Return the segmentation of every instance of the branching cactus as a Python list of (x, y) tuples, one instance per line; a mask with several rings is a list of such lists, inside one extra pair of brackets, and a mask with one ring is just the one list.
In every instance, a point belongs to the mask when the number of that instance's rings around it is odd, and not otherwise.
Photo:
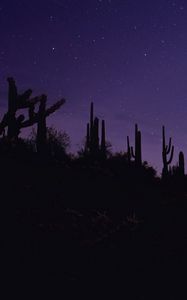
[[(45, 143), (46, 137), (46, 118), (51, 114), (57, 110), (66, 102), (63, 98), (47, 109), (46, 110), (46, 106), (47, 96), (43, 95), (29, 99), (33, 91), (29, 89), (22, 94), (18, 96), (17, 88), (15, 82), (13, 78), (8, 78), (7, 80), (9, 85), (8, 96), (8, 110), (3, 117), (2, 121), (0, 123), (0, 135), (5, 135), (5, 130), (7, 127), (7, 136), (8, 140), (16, 140), (18, 137), (22, 128), (29, 127), (37, 123), (37, 137), (38, 151), (40, 152)], [(21, 114), (21, 115), (17, 116), (17, 111), (20, 109), (28, 109), (28, 118), (29, 119), (25, 120), (25, 116)], [(39, 102), (39, 108), (38, 112), (35, 112), (35, 107)]]
[(162, 130), (162, 154), (163, 166), (162, 177), (168, 176), (169, 172), (168, 166), (171, 164), (173, 158), (174, 152), (174, 146), (172, 146), (172, 140), (170, 136), (169, 140), (169, 144), (167, 145), (166, 146), (165, 132), (165, 128), (163, 125)]
[[(102, 120), (101, 125), (101, 138), (100, 140), (99, 133), (99, 119), (96, 117), (94, 117), (94, 106), (92, 101), (90, 109), (90, 123), (87, 123), (86, 143), (85, 144), (85, 151), (90, 154), (93, 158), (97, 158), (100, 157), (105, 158), (106, 156), (106, 141), (105, 126), (105, 122), (106, 121)], [(101, 139), (101, 143), (100, 141)]]
[(30, 99), (31, 93), (32, 95), (32, 91), (33, 90), (29, 89), (22, 94), (20, 95), (18, 94), (17, 89), (15, 82), (13, 78), (8, 78), (7, 80), (9, 85), (8, 96), (8, 111), (4, 117), (2, 123), (0, 127), (4, 127), (3, 130), (7, 125), (7, 136), (10, 140), (13, 139), (17, 138), (20, 132), (22, 122), (24, 121), (24, 115), (16, 116), (16, 113), (18, 109), (31, 108), (29, 107), (33, 106), (41, 100), (41, 97), (36, 97), (32, 99)]

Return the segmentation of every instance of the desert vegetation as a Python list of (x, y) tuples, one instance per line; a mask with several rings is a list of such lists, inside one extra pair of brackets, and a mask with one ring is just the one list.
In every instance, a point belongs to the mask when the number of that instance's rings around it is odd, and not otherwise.
[[(179, 160), (177, 166), (171, 166), (174, 150), (170, 137), (167, 145), (165, 127), (162, 128), (162, 150), (160, 156), (163, 162), (162, 177), (157, 176), (156, 171), (142, 159), (142, 152), (141, 131), (135, 123), (134, 147), (131, 139), (127, 135), (127, 148), (120, 153), (110, 153), (106, 138), (106, 131), (105, 120), (100, 120), (94, 116), (94, 103), (90, 108), (90, 120), (86, 126), (85, 139), (85, 144), (82, 150), (75, 155), (70, 155), (67, 151), (70, 141), (67, 133), (63, 131), (59, 132), (54, 128), (47, 128), (47, 120), (50, 115), (64, 105), (65, 99), (60, 100), (50, 107), (47, 107), (47, 97), (43, 95), (31, 98), (31, 89), (19, 95), (14, 78), (8, 78), (8, 108), (0, 123), (1, 207), (1, 216), (3, 232), (3, 246), (7, 259), (4, 263), (4, 267), (7, 271), (15, 265), (15, 278), (23, 284), (28, 276), (35, 279), (55, 281), (59, 280), (64, 284), (76, 285), (80, 288), (84, 284), (92, 286), (100, 285), (105, 291), (106, 286), (110, 284), (117, 288), (118, 284), (123, 282), (127, 295), (131, 295), (131, 299), (142, 299), (138, 295), (145, 295), (151, 288), (152, 283), (149, 273), (154, 283), (158, 276), (165, 281), (163, 293), (168, 291), (168, 286), (173, 282), (172, 274), (179, 274), (186, 259), (187, 213), (187, 179), (185, 173), (185, 161), (183, 152), (179, 152)], [(20, 138), (22, 128), (33, 126), (35, 123), (36, 129), (29, 138)], [(25, 110), (25, 114), (19, 114), (20, 109)], [(132, 289), (136, 283), (137, 290)]]

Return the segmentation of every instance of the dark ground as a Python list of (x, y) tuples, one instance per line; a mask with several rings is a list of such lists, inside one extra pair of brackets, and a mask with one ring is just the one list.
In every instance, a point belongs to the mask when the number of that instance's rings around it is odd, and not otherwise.
[(187, 257), (187, 205), (186, 180), (182, 187), (173, 180), (169, 185), (164, 184), (150, 172), (145, 170), (124, 169), (121, 163), (111, 162), (104, 166), (96, 165), (89, 167), (77, 161), (66, 164), (59, 164), (9, 158), (1, 158), (1, 223), (2, 232), (1, 236), (3, 253), (1, 257), (3, 280), (7, 285), (6, 293), (13, 292), (16, 298), (23, 294), (26, 300), (30, 294), (35, 298), (44, 299), (46, 293), (51, 299), (68, 298), (106, 299), (110, 296), (115, 299), (187, 299), (186, 283)]

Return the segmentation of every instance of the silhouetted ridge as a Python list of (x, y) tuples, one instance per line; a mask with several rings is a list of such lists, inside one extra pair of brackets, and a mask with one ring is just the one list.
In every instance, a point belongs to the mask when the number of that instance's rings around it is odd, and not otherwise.
[[(51, 281), (59, 282), (61, 293), (64, 293), (64, 287), (68, 283), (69, 290), (75, 290), (75, 300), (77, 296), (77, 289), (72, 289), (74, 282), (77, 288), (82, 285), (83, 289), (91, 282), (93, 292), (97, 283), (105, 293), (104, 300), (110, 284), (118, 290), (118, 284), (122, 281), (122, 288), (127, 299), (145, 299), (140, 293), (140, 287), (146, 290), (150, 287), (151, 291), (148, 299), (153, 298), (154, 285), (158, 286), (158, 281), (160, 277), (170, 285), (174, 275), (178, 278), (181, 273), (181, 265), (186, 270), (185, 262), (187, 250), (187, 179), (185, 175), (185, 164), (184, 153), (180, 151), (176, 166), (171, 166), (174, 153), (174, 147), (170, 138), (167, 146), (164, 125), (162, 129), (162, 148), (160, 152), (163, 162), (162, 178), (156, 176), (156, 171), (142, 159), (142, 134), (136, 123), (134, 134), (134, 146), (127, 135), (127, 151), (116, 153), (109, 152), (106, 137), (105, 120), (99, 120), (94, 114), (94, 104), (91, 102), (89, 121), (86, 127), (86, 138), (83, 150), (76, 155), (67, 154), (66, 150), (69, 144), (69, 138), (65, 131), (57, 131), (54, 127), (47, 128), (47, 117), (64, 104), (63, 98), (47, 109), (47, 97), (43, 95), (31, 99), (31, 89), (18, 96), (14, 79), (8, 78), (9, 88), (8, 110), (0, 124), (0, 155), (1, 177), (0, 185), (1, 197), (0, 206), (2, 230), (1, 238), (4, 250), (2, 257), (4, 263), (3, 274), (8, 274), (8, 282), (11, 274), (13, 281), (20, 284), (22, 290), (24, 280), (31, 282), (33, 290), (33, 281), (37, 278), (40, 285), (43, 280), (45, 288), (47, 278), (51, 286)], [(36, 124), (36, 128), (28, 139), (21, 139), (19, 135), (22, 128), (31, 126)], [(19, 109), (24, 109), (27, 115), (27, 119), (19, 113)]]

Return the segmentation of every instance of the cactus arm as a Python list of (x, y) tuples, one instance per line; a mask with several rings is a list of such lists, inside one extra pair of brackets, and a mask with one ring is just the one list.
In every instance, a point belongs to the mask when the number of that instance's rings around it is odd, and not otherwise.
[(25, 120), (23, 123), (22, 121), (21, 128), (26, 128), (31, 126), (35, 124), (36, 122), (37, 124), (38, 119), (36, 115), (32, 120)]
[(172, 146), (171, 151), (170, 159), (167, 161), (168, 166), (172, 161), (174, 152), (174, 146)]
[(45, 116), (47, 117), (48, 116), (57, 110), (65, 103), (65, 99), (62, 99), (60, 100), (50, 107), (51, 108), (46, 109)]
[(32, 93), (32, 91), (33, 90), (29, 89), (28, 90), (23, 93), (23, 94), (18, 96), (17, 99), (17, 107), (22, 107), (22, 105), (24, 106), (26, 101), (27, 103), (28, 101), (28, 100), (30, 97)]
[(42, 96), (35, 97), (26, 101), (19, 102), (17, 106), (18, 109), (23, 108), (30, 108), (31, 106), (36, 104), (42, 101), (42, 97), (44, 96), (40, 95)]
[(131, 148), (131, 154), (134, 159), (135, 157), (134, 150), (132, 146)]
[[(167, 175), (169, 174), (168, 165), (172, 162), (174, 153), (174, 146), (172, 146), (172, 140), (170, 136), (168, 145), (166, 145), (165, 138), (165, 128), (163, 125), (162, 130), (162, 152), (163, 168), (163, 176)], [(170, 153), (170, 156), (168, 160), (167, 157), (168, 156), (169, 156)]]
[(172, 140), (170, 136), (169, 143), (169, 144), (170, 145), (166, 146), (166, 154), (169, 154), (171, 150), (171, 144)]
[(6, 126), (8, 126), (9, 114), (7, 113), (5, 114), (4, 114), (3, 118), (0, 124), (0, 135), (2, 135)]
[[(23, 123), (22, 121), (21, 127), (24, 128), (31, 126), (38, 122), (39, 118), (39, 113), (35, 113), (35, 115), (32, 107), (32, 110), (30, 112), (30, 117), (29, 119), (24, 121)], [(65, 102), (65, 100), (63, 99), (57, 102), (57, 103), (53, 105), (45, 111), (45, 117), (49, 116), (51, 114), (60, 108)]]

